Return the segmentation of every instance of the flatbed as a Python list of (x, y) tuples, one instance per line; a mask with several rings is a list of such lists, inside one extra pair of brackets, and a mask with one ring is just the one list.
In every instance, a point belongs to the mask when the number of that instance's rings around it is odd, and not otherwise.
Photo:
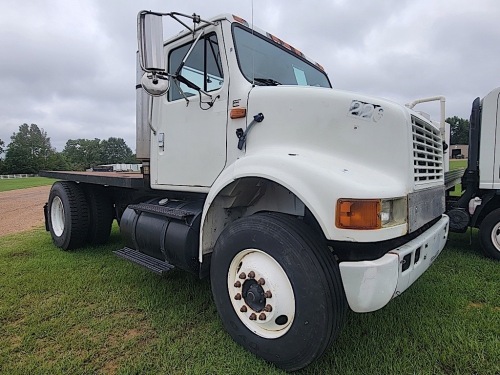
[(454, 186), (460, 183), (463, 175), (465, 171), (465, 169), (456, 169), (458, 170), (453, 170), (445, 173), (445, 189), (446, 191), (450, 189), (454, 188)]
[(97, 172), (91, 171), (87, 172), (69, 171), (40, 171), (39, 176), (63, 180), (73, 181), (81, 183), (85, 183), (102, 185), (126, 188), (139, 189), (143, 189), (145, 186), (143, 178), (143, 174), (139, 173), (109, 172)]

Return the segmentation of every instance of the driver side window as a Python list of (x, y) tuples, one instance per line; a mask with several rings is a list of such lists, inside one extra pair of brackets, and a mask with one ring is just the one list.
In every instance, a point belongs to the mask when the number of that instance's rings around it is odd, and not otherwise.
[[(199, 40), (187, 60), (180, 73), (186, 79), (190, 81), (205, 91), (208, 92), (217, 90), (222, 87), (224, 80), (221, 58), (216, 33), (210, 33)], [(171, 51), (168, 59), (169, 73), (174, 74), (194, 42), (193, 41)], [(184, 98), (178, 87), (183, 91), (186, 97), (197, 95), (197, 91), (188, 87), (183, 83), (176, 81), (169, 87), (168, 100), (173, 101)]]

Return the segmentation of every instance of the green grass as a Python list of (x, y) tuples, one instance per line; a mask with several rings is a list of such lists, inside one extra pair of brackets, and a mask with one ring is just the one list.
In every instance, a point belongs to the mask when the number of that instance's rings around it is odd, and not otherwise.
[(449, 164), (450, 168), (450, 170), (465, 168), (467, 167), (467, 159), (463, 159), (459, 160), (450, 160)]
[[(211, 298), (210, 283), (177, 270), (162, 278), (114, 256), (111, 251), (123, 245), (115, 225), (109, 245), (64, 253), (53, 246), (49, 234), (41, 229), (0, 238), (0, 374), (80, 374), (103, 373), (137, 374), (281, 374), (280, 370), (249, 353), (233, 342), (224, 331)], [(349, 313), (345, 328), (339, 338), (326, 354), (299, 374), (500, 374), (500, 298), (499, 263), (482, 257), (474, 248), (479, 248), (475, 232), (471, 249), (468, 234), (452, 234), (447, 247), (428, 272), (404, 294), (379, 311), (368, 314)]]
[(51, 185), (57, 180), (49, 178), (41, 177), (29, 177), (27, 178), (4, 179), (0, 179), (0, 192), (19, 189), (42, 186)]

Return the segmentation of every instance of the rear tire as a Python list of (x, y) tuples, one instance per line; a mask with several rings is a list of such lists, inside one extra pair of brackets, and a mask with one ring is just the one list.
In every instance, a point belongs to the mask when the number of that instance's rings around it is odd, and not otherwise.
[(85, 244), (88, 233), (89, 220), (87, 204), (83, 190), (79, 185), (73, 182), (63, 181), (57, 181), (52, 187), (49, 195), (48, 208), (48, 219), (49, 229), (53, 241), (56, 246), (64, 250), (68, 250), (77, 248)]
[(482, 250), (485, 255), (493, 259), (500, 260), (500, 209), (495, 209), (486, 216), (480, 225), (479, 235), (481, 247)]
[(89, 223), (88, 242), (92, 245), (100, 245), (106, 243), (110, 237), (111, 227), (114, 217), (113, 206), (104, 188), (100, 186), (87, 185), (84, 189), (89, 209)]
[(225, 328), (235, 341), (250, 351), (281, 368), (290, 371), (303, 368), (322, 355), (339, 333), (344, 321), (347, 305), (338, 265), (333, 256), (317, 234), (301, 221), (286, 215), (271, 213), (265, 213), (239, 219), (229, 225), (224, 230), (217, 241), (211, 260), (211, 285), (216, 306)]

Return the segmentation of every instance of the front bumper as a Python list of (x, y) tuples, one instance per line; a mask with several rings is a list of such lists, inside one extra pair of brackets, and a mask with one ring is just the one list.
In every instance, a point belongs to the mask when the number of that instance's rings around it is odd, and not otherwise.
[(390, 251), (380, 258), (372, 261), (341, 262), (339, 266), (346, 295), (350, 308), (356, 312), (368, 312), (377, 310), (383, 307), (393, 298), (401, 294), (427, 270), (444, 247), (448, 236), (449, 220), (448, 216), (443, 215), (439, 221), (419, 236), (405, 244)]

